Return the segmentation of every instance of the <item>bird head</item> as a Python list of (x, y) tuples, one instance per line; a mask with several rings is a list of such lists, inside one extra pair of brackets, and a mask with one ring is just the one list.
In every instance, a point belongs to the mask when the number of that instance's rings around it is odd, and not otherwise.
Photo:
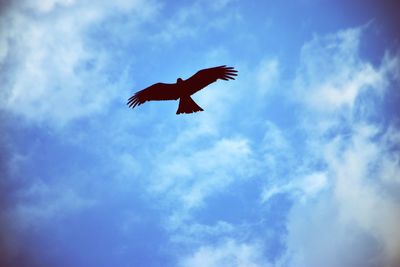
[(178, 78), (176, 83), (178, 84), (183, 82), (184, 81), (180, 78)]

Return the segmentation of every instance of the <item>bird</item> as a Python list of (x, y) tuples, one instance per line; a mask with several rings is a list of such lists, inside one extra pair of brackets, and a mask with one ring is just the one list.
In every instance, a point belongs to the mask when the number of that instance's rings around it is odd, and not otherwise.
[(134, 108), (148, 101), (179, 100), (179, 104), (176, 113), (177, 115), (182, 114), (188, 114), (201, 111), (205, 111), (190, 97), (194, 94), (212, 83), (216, 82), (219, 79), (227, 81), (231, 80), (235, 80), (235, 76), (237, 76), (237, 71), (232, 67), (228, 67), (225, 65), (214, 67), (200, 70), (189, 78), (185, 80), (177, 78), (176, 83), (156, 83), (148, 87), (133, 94), (128, 100), (127, 104), (129, 108)]

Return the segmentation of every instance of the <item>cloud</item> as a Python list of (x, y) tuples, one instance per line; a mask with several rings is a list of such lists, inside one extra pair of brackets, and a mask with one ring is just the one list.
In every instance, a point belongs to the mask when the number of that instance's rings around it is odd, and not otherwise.
[(265, 97), (265, 95), (278, 80), (279, 76), (280, 69), (279, 68), (279, 64), (278, 60), (274, 59), (270, 59), (272, 60), (265, 60), (261, 62), (257, 73), (257, 78), (259, 93), (262, 97)]
[[(114, 71), (117, 54), (116, 50), (106, 51), (103, 44), (94, 31), (103, 23), (113, 21), (116, 15), (137, 14), (134, 25), (148, 19), (151, 13), (157, 9), (153, 2), (135, 1), (53, 1), (10, 1), (6, 6), (1, 1), (0, 34), (0, 79), (1, 83), (0, 100), (1, 131), (0, 144), (2, 148), (0, 170), (2, 178), (0, 184), (1, 197), (0, 226), (0, 266), (47, 266), (46, 257), (36, 236), (47, 231), (47, 226), (56, 226), (68, 216), (93, 207), (96, 202), (92, 197), (82, 193), (82, 186), (87, 180), (80, 175), (87, 171), (71, 165), (66, 174), (59, 171), (68, 164), (66, 159), (58, 161), (53, 144), (66, 145), (65, 141), (71, 139), (77, 144), (79, 137), (88, 133), (75, 132), (64, 139), (61, 133), (49, 130), (48, 135), (41, 135), (43, 128), (26, 127), (25, 121), (31, 126), (42, 122), (51, 128), (65, 125), (80, 118), (107, 112), (112, 102), (118, 99), (131, 79), (124, 74), (128, 65), (125, 61)], [(121, 161), (127, 164), (131, 159), (122, 157)], [(125, 33), (116, 31), (116, 35)], [(57, 170), (51, 174), (50, 169)]]
[(201, 247), (191, 255), (181, 261), (179, 266), (191, 266), (195, 267), (200, 266), (210, 267), (219, 266), (248, 267), (262, 267), (273, 266), (264, 263), (262, 255), (260, 252), (262, 249), (258, 243), (241, 243), (234, 240), (230, 239), (213, 246), (205, 246)]
[[(400, 246), (400, 237), (397, 233), (397, 223), (400, 218), (400, 202), (396, 196), (399, 192), (399, 180), (394, 190), (392, 185), (382, 184), (388, 175), (399, 177), (400, 169), (393, 152), (387, 152), (387, 148), (381, 139), (371, 142), (376, 132), (373, 127), (355, 126), (357, 132), (353, 134), (351, 140), (340, 138), (333, 140), (324, 146), (325, 159), (328, 165), (327, 175), (332, 180), (330, 189), (316, 198), (295, 205), (289, 217), (288, 230), (288, 254), (293, 253), (289, 256), (290, 266), (341, 266), (345, 265), (358, 266), (397, 266), (399, 262), (398, 253)], [(335, 255), (347, 255), (341, 259)], [(389, 169), (386, 162), (391, 162)], [(351, 250), (351, 255), (347, 252)]]
[[(397, 181), (397, 190), (392, 191), (385, 185), (381, 184), (385, 176), (394, 174), (400, 178), (400, 167), (387, 169), (383, 167), (381, 161), (387, 162), (393, 160), (394, 152), (389, 152), (381, 140), (374, 142), (369, 141), (374, 137), (374, 129), (370, 127), (357, 127), (357, 133), (353, 136), (350, 146), (338, 156), (332, 158), (331, 151), (329, 151), (327, 156), (333, 173), (336, 178), (335, 191), (335, 197), (340, 208), (339, 213), (340, 218), (343, 222), (356, 225), (375, 238), (383, 248), (382, 255), (384, 266), (397, 266), (400, 262), (398, 251), (400, 251), (400, 236), (397, 231), (397, 223), (400, 219), (400, 203), (395, 195), (398, 195), (400, 187), (400, 181)], [(375, 166), (381, 166), (377, 171), (373, 170)]]
[[(344, 30), (327, 36), (317, 36), (303, 46), (301, 64), (295, 84), (307, 111), (308, 122), (302, 124), (313, 152), (303, 156), (321, 158), (324, 166), (319, 174), (310, 174), (308, 178), (291, 181), (280, 187), (271, 188), (265, 191), (263, 198), (266, 202), (273, 195), (280, 192), (286, 192), (295, 196), (296, 201), (289, 215), (287, 227), (288, 233), (286, 254), (280, 261), (280, 266), (382, 266), (393, 267), (399, 265), (400, 237), (397, 233), (396, 224), (400, 219), (399, 184), (399, 180), (392, 177), (400, 177), (399, 158), (394, 148), (400, 130), (392, 120), (388, 129), (381, 121), (371, 120), (368, 114), (379, 112), (379, 106), (371, 106), (360, 98), (366, 99), (371, 98), (375, 99), (375, 105), (382, 105), (384, 97), (389, 97), (395, 87), (392, 78), (397, 69), (392, 62), (398, 62), (398, 57), (385, 57), (377, 68), (359, 56), (359, 44), (363, 28)], [(313, 193), (315, 197), (306, 199), (295, 192), (300, 189), (305, 193)], [(312, 166), (304, 166), (304, 170), (313, 170)], [(320, 189), (324, 189), (323, 194), (316, 194)]]
[[(183, 38), (193, 38), (199, 40), (197, 37), (206, 30), (209, 31), (217, 29), (225, 31), (225, 27), (239, 18), (236, 12), (227, 12), (232, 4), (233, 0), (220, 0), (211, 2), (193, 1), (190, 5), (180, 6), (176, 12), (162, 24), (162, 29), (154, 37), (158, 42), (167, 43), (173, 43)], [(221, 16), (223, 9), (225, 14)]]
[(278, 194), (286, 193), (293, 194), (297, 198), (298, 198), (302, 201), (306, 201), (308, 198), (313, 197), (319, 193), (323, 190), (328, 186), (327, 175), (325, 172), (315, 172), (309, 174), (305, 176), (279, 186), (275, 185), (271, 187), (267, 187), (263, 192), (261, 196), (261, 202), (266, 202), (270, 200), (274, 196)]
[(359, 58), (358, 53), (360, 38), (364, 27), (339, 31), (338, 33), (325, 36), (316, 36), (301, 48), (301, 65), (298, 71), (294, 86), (295, 86), (297, 94), (295, 94), (296, 99), (306, 103), (308, 108), (312, 108), (313, 112), (319, 112), (323, 114), (331, 114), (337, 112), (345, 112), (353, 109), (357, 97), (366, 90), (374, 90), (374, 94), (378, 95), (383, 93), (382, 91), (385, 86), (386, 76), (384, 67), (377, 69), (370, 63)]
[(179, 154), (175, 153), (186, 146), (192, 148), (194, 144), (177, 145), (176, 149), (167, 150), (159, 155), (162, 163), (156, 168), (151, 176), (157, 182), (151, 187), (156, 192), (166, 192), (175, 199), (187, 208), (197, 207), (202, 204), (204, 198), (213, 193), (221, 190), (236, 182), (238, 178), (243, 179), (252, 175), (256, 163), (252, 156), (252, 150), (247, 140), (242, 138), (224, 138), (214, 141), (209, 148), (201, 149), (197, 151), (187, 150), (189, 151), (181, 150)]
[[(1, 204), (4, 209), (0, 214), (2, 248), (6, 246), (8, 260), (32, 252), (24, 247), (21, 240), (27, 240), (25, 233), (36, 227), (45, 227), (46, 223), (61, 220), (60, 213), (71, 214), (91, 207), (98, 202), (81, 194), (80, 187), (99, 174), (111, 178), (90, 190), (99, 201), (103, 191), (112, 191), (124, 200), (115, 200), (113, 195), (107, 201), (122, 201), (128, 211), (117, 224), (126, 237), (139, 222), (151, 229), (127, 199), (138, 192), (149, 207), (157, 209), (157, 227), (161, 225), (171, 246), (180, 249), (176, 256), (181, 266), (363, 266), (398, 266), (399, 237), (395, 230), (399, 215), (399, 157), (396, 151), (400, 138), (400, 132), (395, 123), (387, 127), (367, 115), (378, 111), (363, 100), (373, 98), (376, 105), (386, 96), (392, 81), (400, 78), (398, 53), (387, 53), (379, 65), (374, 65), (360, 57), (358, 50), (364, 28), (349, 29), (325, 36), (317, 35), (301, 48), (300, 66), (296, 74), (291, 98), (274, 98), (276, 84), (287, 84), (283, 79), (284, 63), (277, 58), (256, 59), (257, 64), (238, 63), (239, 78), (233, 83), (218, 82), (195, 96), (206, 112), (176, 119), (175, 114), (161, 116), (149, 103), (149, 114), (136, 109), (131, 117), (118, 108), (110, 112), (113, 101), (123, 101), (121, 95), (134, 80), (128, 73), (131, 59), (125, 55), (141, 56), (135, 44), (141, 40), (148, 46), (188, 40), (200, 40), (206, 32), (208, 37), (239, 19), (232, 1), (196, 2), (188, 7), (173, 6), (141, 1), (85, 2), (56, 0), (35, 2), (23, 1), (8, 6), (6, 12), (2, 11), (1, 22), (8, 27), (0, 30), (0, 80), (8, 89), (1, 92), (2, 110), (29, 120), (61, 125), (95, 114), (100, 115), (78, 126), (73, 125), (55, 139), (45, 142), (59, 142), (74, 149), (80, 146), (98, 156), (86, 160), (88, 170), (71, 164), (70, 176), (81, 182), (70, 187), (61, 182), (66, 176), (57, 174), (52, 184), (32, 176), (27, 184), (19, 187), (11, 173), (27, 160), (41, 169), (40, 162), (26, 155), (11, 157), (0, 164), (0, 171), (7, 169), (7, 180), (1, 187)], [(244, 197), (244, 207), (236, 207), (230, 203), (221, 205), (237, 211), (237, 218), (249, 209), (253, 213), (239, 222), (225, 218), (219, 209), (206, 212), (212, 219), (199, 214), (208, 208), (214, 208), (215, 198), (231, 191), (234, 198)], [(212, 52), (199, 60), (204, 64), (231, 60), (230, 48), (213, 44)], [(286, 126), (280, 108), (271, 113), (266, 111), (275, 101), (295, 114), (292, 126)], [(279, 204), (274, 218), (265, 219), (267, 206), (281, 196), (288, 196), (288, 207)], [(286, 240), (287, 252), (283, 256), (274, 249), (275, 239)], [(238, 189), (252, 183), (257, 184), (244, 196), (236, 196)], [(169, 17), (158, 16), (161, 7)], [(130, 253), (129, 244), (119, 244)], [(89, 177), (79, 177), (87, 171)], [(179, 53), (184, 57), (194, 54)]]
[(1, 19), (3, 28), (0, 38), (0, 60), (1, 72), (0, 79), (5, 89), (2, 93), (2, 107), (6, 110), (33, 121), (41, 121), (50, 122), (56, 125), (62, 125), (74, 119), (106, 111), (111, 102), (117, 100), (121, 94), (121, 89), (115, 90), (115, 88), (126, 88), (125, 83), (130, 80), (124, 75), (111, 75), (116, 71), (123, 74), (128, 66), (121, 65), (112, 71), (115, 66), (114, 62), (116, 55), (111, 51), (105, 51), (101, 46), (101, 40), (95, 36), (91, 30), (99, 25), (111, 21), (116, 12), (122, 15), (135, 13), (136, 19), (133, 23), (138, 23), (142, 20), (148, 18), (153, 3), (140, 1), (88, 2), (84, 1), (79, 2), (70, 0), (60, 1), (48, 1), (39, 2), (21, 1), (12, 5)]

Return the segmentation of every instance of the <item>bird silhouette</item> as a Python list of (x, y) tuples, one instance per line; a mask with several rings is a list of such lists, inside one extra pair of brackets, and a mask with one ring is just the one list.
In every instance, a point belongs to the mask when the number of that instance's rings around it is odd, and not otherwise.
[(128, 99), (127, 105), (131, 108), (138, 106), (148, 101), (179, 100), (179, 105), (176, 114), (199, 112), (204, 110), (190, 97), (195, 93), (212, 83), (220, 79), (227, 81), (231, 79), (234, 80), (237, 75), (237, 71), (232, 67), (227, 67), (224, 65), (216, 67), (201, 70), (196, 73), (187, 80), (177, 79), (176, 83), (171, 84), (165, 83), (157, 83), (137, 92)]

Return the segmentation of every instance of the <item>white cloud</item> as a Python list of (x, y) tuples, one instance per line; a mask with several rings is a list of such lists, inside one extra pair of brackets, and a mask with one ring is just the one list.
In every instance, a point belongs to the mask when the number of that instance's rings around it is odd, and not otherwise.
[[(377, 141), (377, 134), (383, 130), (379, 127), (366, 126), (352, 117), (359, 95), (368, 90), (382, 96), (387, 85), (387, 77), (399, 77), (399, 57), (388, 54), (378, 68), (358, 57), (360, 29), (352, 29), (324, 37), (317, 36), (302, 48), (301, 64), (295, 84), (297, 89), (295, 96), (309, 111), (310, 125), (303, 125), (313, 150), (313, 155), (300, 154), (297, 167), (287, 161), (294, 152), (284, 131), (271, 122), (264, 123), (244, 115), (251, 108), (243, 109), (242, 105), (251, 104), (255, 115), (259, 110), (255, 106), (260, 103), (265, 107), (265, 101), (254, 101), (269, 93), (280, 74), (280, 63), (275, 59), (262, 61), (256, 69), (239, 68), (241, 76), (235, 85), (221, 85), (203, 95), (199, 93), (199, 104), (208, 110), (195, 117), (182, 117), (183, 124), (174, 124), (178, 130), (160, 137), (171, 125), (169, 121), (157, 124), (157, 143), (144, 134), (146, 141), (143, 151), (123, 150), (115, 160), (121, 169), (118, 189), (134, 184), (137, 175), (143, 177), (145, 185), (166, 215), (170, 239), (177, 242), (194, 242), (197, 237), (199, 248), (179, 263), (183, 266), (268, 266), (264, 260), (262, 242), (242, 242), (231, 239), (212, 245), (205, 243), (210, 236), (230, 235), (237, 230), (236, 225), (221, 221), (209, 225), (196, 222), (192, 212), (205, 205), (207, 198), (242, 183), (260, 171), (260, 163), (267, 166), (269, 175), (273, 176), (275, 184), (265, 189), (261, 198), (264, 203), (277, 193), (290, 193), (296, 201), (288, 220), (287, 252), (280, 262), (284, 266), (306, 267), (329, 266), (375, 266), (383, 262), (388, 266), (397, 267), (400, 237), (395, 229), (399, 220), (399, 156), (389, 150), (399, 142), (399, 130), (393, 126)], [(139, 10), (144, 20), (157, 8), (140, 1), (89, 2), (55, 1), (24, 2), (29, 13), (16, 8), (4, 19), (10, 27), (0, 38), (0, 62), (10, 61), (13, 66), (2, 77), (12, 89), (6, 93), (5, 106), (13, 112), (35, 120), (46, 120), (64, 123), (102, 110), (120, 94), (106, 75), (108, 56), (88, 45), (86, 28), (106, 19), (115, 11)], [(26, 197), (51, 199), (55, 202), (24, 203), (17, 207), (17, 216), (37, 222), (56, 216), (61, 210), (71, 212), (94, 204), (72, 190), (39, 184), (25, 192)], [(193, 8), (177, 12), (160, 37), (165, 39), (194, 34), (190, 21), (206, 19)], [(137, 129), (125, 118), (117, 124), (127, 123), (128, 127), (116, 125), (107, 138), (113, 139), (112, 144), (125, 148), (126, 140), (137, 147), (131, 135)], [(265, 133), (257, 149), (241, 131), (237, 114), (246, 119), (246, 123), (261, 126)], [(326, 137), (334, 127), (341, 125), (340, 116), (345, 116), (349, 134), (332, 139)], [(325, 162), (324, 170), (315, 170), (307, 157), (315, 157)], [(273, 171), (281, 168), (279, 164), (292, 166), (285, 180)], [(139, 219), (135, 213), (121, 228), (127, 232)], [(230, 2), (222, 0), (204, 8), (225, 9)], [(241, 135), (232, 133), (225, 122), (234, 123)], [(248, 89), (254, 85), (261, 90), (249, 96)], [(319, 132), (314, 132), (313, 124), (324, 125)], [(122, 83), (127, 77), (121, 77), (116, 83)], [(237, 107), (237, 113), (230, 111)]]
[[(388, 92), (391, 78), (397, 70), (394, 64), (398, 59), (385, 57), (380, 66), (376, 67), (359, 57), (358, 50), (361, 29), (351, 29), (324, 37), (316, 37), (304, 46), (302, 52), (302, 63), (296, 82), (298, 93), (303, 97), (309, 121), (303, 125), (314, 151), (312, 156), (323, 160), (325, 166), (323, 172), (308, 177), (299, 184), (298, 180), (292, 181), (280, 187), (273, 188), (263, 194), (265, 200), (279, 192), (288, 192), (297, 197), (288, 219), (287, 251), (279, 266), (311, 267), (316, 266), (377, 266), (394, 267), (399, 265), (400, 237), (397, 230), (400, 219), (400, 208), (398, 179), (393, 177), (400, 177), (399, 159), (393, 149), (398, 139), (399, 129), (392, 125), (388, 130), (379, 122), (372, 122), (364, 116), (354, 116), (364, 103), (356, 101), (366, 90), (370, 90), (370, 96), (380, 100)], [(316, 194), (314, 198), (301, 198), (302, 194), (294, 194), (299, 187), (310, 193), (317, 192), (324, 188), (323, 194)], [(315, 131), (315, 124), (324, 125)], [(367, 106), (368, 109), (375, 110), (375, 107)]]
[[(239, 185), (255, 175), (258, 168), (258, 164), (254, 157), (252, 149), (247, 139), (239, 137), (231, 138), (216, 138), (212, 136), (196, 135), (196, 126), (187, 129), (194, 134), (194, 138), (185, 139), (185, 133), (176, 136), (176, 140), (164, 148), (152, 161), (157, 162), (149, 176), (146, 182), (149, 192), (158, 203), (172, 208), (165, 209), (163, 225), (169, 234), (169, 239), (176, 245), (201, 243), (204, 241), (203, 237), (224, 235), (231, 232), (229, 224), (221, 222), (214, 225), (201, 224), (196, 221), (195, 212), (209, 205), (207, 198)], [(194, 240), (196, 236), (200, 238)]]
[(235, 12), (226, 12), (230, 5), (231, 0), (221, 0), (217, 1), (208, 2), (200, 1), (193, 1), (188, 5), (182, 6), (168, 19), (162, 24), (163, 30), (154, 36), (158, 41), (167, 42), (173, 42), (182, 38), (183, 37), (187, 37), (194, 38), (205, 30), (223, 29), (238, 18), (238, 14)]
[(258, 85), (258, 89), (260, 96), (261, 97), (265, 97), (265, 94), (269, 92), (273, 87), (274, 84), (278, 81), (280, 69), (279, 71), (279, 64), (278, 60), (274, 59), (269, 59), (271, 60), (265, 60), (261, 62), (257, 72), (256, 78), (257, 78)]
[[(56, 1), (24, 1), (11, 7), (1, 20), (5, 28), (0, 37), (1, 50), (0, 59), (5, 68), (0, 77), (8, 90), (3, 93), (2, 106), (8, 110), (34, 121), (52, 121), (55, 125), (67, 123), (71, 120), (106, 110), (109, 104), (117, 98), (127, 80), (123, 74), (118, 77), (110, 78), (108, 63), (113, 65), (112, 52), (106, 53), (95, 45), (98, 40), (90, 35), (89, 28), (99, 24), (117, 12), (121, 14), (138, 11), (134, 21), (136, 24), (142, 19), (147, 17), (152, 6), (152, 1), (146, 4), (142, 1), (118, 1), (110, 2), (98, 1), (94, 2)], [(125, 68), (121, 66), (119, 70), (122, 74)]]
[(379, 258), (375, 258), (379, 247), (376, 243), (374, 239), (360, 229), (351, 225), (341, 223), (338, 217), (338, 210), (335, 201), (330, 194), (322, 194), (319, 198), (312, 201), (296, 203), (290, 212), (287, 225), (288, 235), (286, 239), (286, 243), (287, 249), (284, 256), (279, 261), (277, 266), (310, 267), (325, 266), (329, 267), (350, 266), (379, 266)]
[(397, 230), (400, 219), (400, 202), (395, 198), (386, 192), (385, 187), (380, 187), (379, 183), (388, 174), (400, 177), (400, 167), (387, 169), (383, 168), (375, 172), (372, 169), (374, 165), (382, 160), (386, 162), (391, 158), (389, 153), (381, 149), (385, 149), (380, 142), (376, 143), (370, 141), (373, 136), (373, 132), (361, 128), (354, 136), (351, 145), (345, 151), (341, 152), (339, 158), (334, 158), (329, 154), (327, 157), (334, 177), (336, 178), (334, 192), (339, 208), (339, 215), (343, 223), (348, 223), (356, 225), (376, 238), (382, 246), (386, 266), (391, 266), (391, 264), (400, 262), (399, 254), (400, 248), (400, 235)]
[[(267, 185), (261, 195), (261, 203), (265, 203), (278, 193), (289, 194), (294, 201), (294, 205), (288, 216), (286, 244), (286, 253), (276, 262), (276, 266), (310, 267), (371, 266), (397, 267), (400, 236), (396, 232), (396, 223), (399, 219), (399, 157), (389, 149), (399, 140), (399, 130), (393, 126), (386, 131), (379, 123), (371, 123), (363, 114), (354, 116), (362, 107), (376, 113), (375, 108), (358, 101), (360, 96), (371, 97), (381, 100), (388, 91), (389, 80), (396, 76), (398, 58), (386, 55), (378, 67), (360, 58), (358, 52), (361, 29), (351, 29), (323, 37), (317, 36), (303, 47), (300, 67), (295, 81), (296, 101), (306, 109), (305, 120), (298, 123), (304, 134), (306, 148), (300, 152), (288, 140), (289, 134), (271, 122), (257, 122), (258, 129), (265, 129), (265, 134), (254, 158), (260, 157), (255, 166), (260, 167), (260, 161), (268, 170)], [(194, 224), (190, 213), (183, 209), (169, 217), (171, 234), (180, 242), (193, 242), (190, 236), (198, 237), (198, 250), (180, 263), (184, 266), (201, 266), (234, 265), (238, 263), (229, 251), (236, 250), (238, 246), (207, 245), (207, 235), (200, 234), (215, 229), (223, 236), (230, 236), (231, 230), (214, 226)], [(177, 197), (191, 208), (197, 208), (208, 195), (229, 187), (230, 180), (220, 179), (221, 185), (213, 180), (208, 191), (201, 181), (192, 182), (193, 173), (203, 173), (190, 165), (190, 157), (171, 167), (174, 171), (171, 176), (180, 178), (164, 180), (168, 182), (164, 190), (170, 194), (175, 192), (187, 192), (187, 197)], [(264, 70), (279, 68), (277, 61), (266, 61), (256, 74), (269, 73)], [(279, 75), (279, 71), (265, 80), (267, 85)], [(236, 93), (242, 105), (244, 94), (240, 91)], [(282, 165), (286, 166), (287, 173), (281, 175)], [(251, 74), (244, 74), (243, 80), (248, 81)], [(263, 261), (249, 261), (257, 266)], [(225, 176), (211, 168), (220, 178)], [(255, 254), (261, 257), (262, 253), (254, 250)], [(237, 229), (237, 225), (232, 224), (232, 229)], [(218, 130), (213, 133), (218, 137)], [(201, 162), (200, 158), (192, 157)]]
[(298, 178), (282, 185), (275, 185), (265, 188), (261, 196), (261, 202), (264, 203), (268, 201), (272, 197), (277, 194), (282, 194), (280, 193), (288, 194), (286, 193), (292, 194), (297, 197), (303, 202), (310, 198), (314, 197), (328, 186), (327, 174), (323, 172), (315, 172), (302, 177)]
[(276, 125), (270, 121), (266, 121), (262, 130), (265, 132), (261, 143), (259, 147), (264, 154), (264, 161), (267, 165), (272, 171), (278, 169), (278, 166), (281, 162), (281, 157), (288, 157), (291, 150), (290, 145), (284, 132)]
[[(251, 148), (246, 139), (240, 138), (224, 139), (226, 138), (215, 141), (210, 148), (200, 149), (197, 151), (186, 151), (183, 144), (177, 145), (172, 145), (176, 149), (168, 150), (160, 155), (161, 162), (163, 162), (153, 173), (152, 178), (155, 182), (151, 189), (156, 192), (164, 192), (177, 198), (185, 207), (189, 208), (196, 207), (202, 204), (204, 198), (213, 193), (229, 186), (236, 181), (253, 175), (256, 163), (253, 157)], [(174, 152), (181, 150), (178, 155)]]
[[(290, 262), (290, 266), (347, 266), (395, 266), (399, 263), (400, 239), (397, 229), (397, 225), (400, 218), (400, 202), (386, 186), (381, 186), (381, 182), (388, 174), (400, 177), (400, 165), (388, 167), (384, 165), (377, 171), (373, 171), (375, 165), (387, 162), (391, 158), (382, 142), (370, 142), (375, 132), (373, 128), (356, 126), (357, 130), (350, 141), (343, 139), (336, 139), (324, 146), (325, 159), (328, 164), (328, 175), (332, 179), (330, 189), (316, 198), (296, 204), (290, 214), (288, 228), (288, 253), (285, 259)], [(396, 194), (400, 193), (398, 186)], [(339, 259), (336, 255), (343, 255)], [(352, 255), (348, 255), (350, 250)]]
[(385, 85), (385, 79), (384, 66), (377, 70), (371, 63), (361, 60), (358, 56), (359, 40), (362, 32), (362, 28), (356, 28), (341, 31), (336, 34), (332, 34), (327, 36), (316, 36), (308, 43), (304, 45), (301, 51), (301, 63), (294, 86), (296, 94), (294, 95), (297, 101), (304, 102), (315, 112), (330, 114), (337, 112), (345, 112), (353, 108), (356, 98), (364, 91), (368, 89), (373, 89), (375, 94), (380, 95)]
[(242, 243), (230, 239), (214, 246), (207, 246), (201, 247), (190, 256), (182, 260), (179, 265), (182, 266), (195, 267), (199, 266), (204, 267), (230, 266), (235, 267), (263, 267), (272, 266), (264, 262), (262, 255), (262, 247), (257, 243)]

